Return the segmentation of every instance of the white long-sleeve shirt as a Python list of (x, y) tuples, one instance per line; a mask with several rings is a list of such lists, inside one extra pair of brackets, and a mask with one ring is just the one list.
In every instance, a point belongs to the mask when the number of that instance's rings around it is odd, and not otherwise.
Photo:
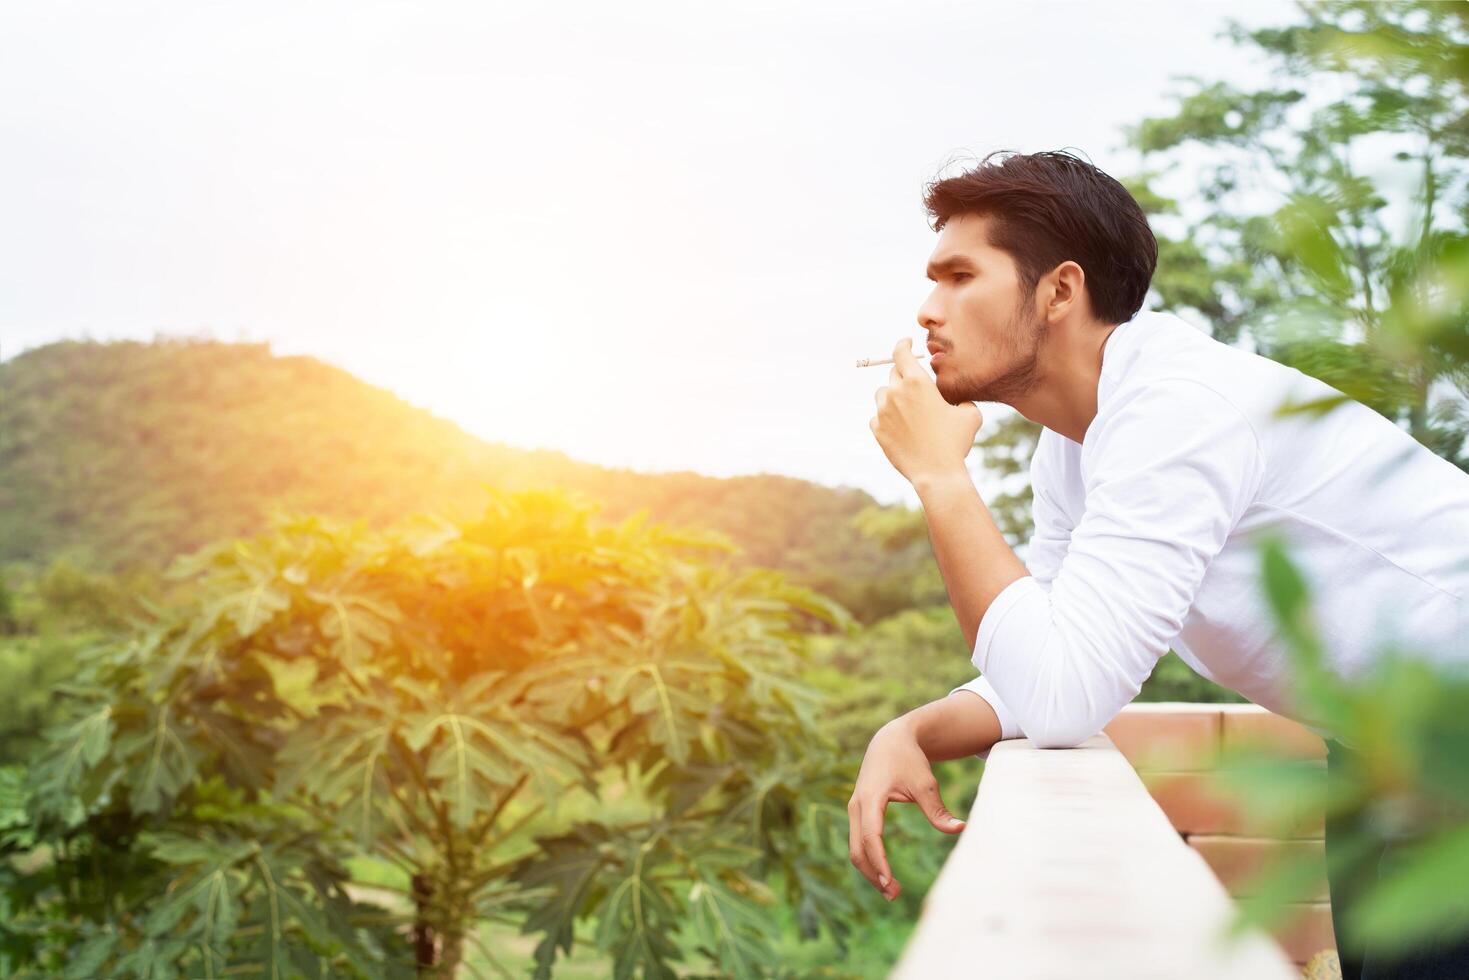
[(988, 700), (1001, 722), (1003, 738), (1028, 737), (1040, 747), (1071, 747), (1096, 733), (1136, 696), (1158, 660), (1170, 647), (1199, 674), (1269, 709), (1333, 736), (1290, 702), (1287, 657), (1262, 588), (1258, 534), (1279, 534), (1307, 581), (1328, 665), (1347, 677), (1364, 668), (1388, 640), (1441, 662), (1469, 667), (1469, 475), (1426, 449), (1395, 424), (1352, 400), (1323, 415), (1274, 416), (1280, 405), (1340, 396), (1336, 389), (1267, 358), (1218, 342), (1173, 314), (1145, 311), (1114, 329), (1104, 346), (1095, 417), (1079, 443), (1043, 428), (1030, 466), (1035, 531), (1027, 555), (1028, 574), (1003, 589), (981, 617), (972, 661), (983, 675), (949, 693), (969, 690)]

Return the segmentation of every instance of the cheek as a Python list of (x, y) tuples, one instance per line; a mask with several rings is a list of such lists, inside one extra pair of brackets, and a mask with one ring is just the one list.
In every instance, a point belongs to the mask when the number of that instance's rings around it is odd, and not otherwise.
[(990, 324), (994, 322), (998, 307), (993, 290), (977, 283), (963, 290), (958, 298), (959, 304), (965, 315), (977, 324)]
[(991, 291), (975, 287), (958, 297), (959, 322), (963, 329), (956, 331), (956, 343), (982, 346), (995, 341), (1003, 331), (1006, 323)]

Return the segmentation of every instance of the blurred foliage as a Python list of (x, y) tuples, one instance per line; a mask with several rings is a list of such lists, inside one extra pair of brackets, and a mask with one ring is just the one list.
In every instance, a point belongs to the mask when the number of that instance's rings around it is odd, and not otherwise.
[[(825, 695), (822, 726), (836, 744), (848, 797), (870, 739), (882, 725), (916, 707), (942, 697), (974, 676), (962, 631), (950, 607), (945, 602), (907, 610), (867, 627), (856, 636), (821, 635), (812, 639), (810, 663), (802, 677)], [(924, 896), (958, 839), (936, 831), (916, 806), (894, 806), (885, 816), (884, 839), (889, 862), (906, 888), (889, 904), (863, 880), (856, 878), (863, 901), (871, 901), (871, 925), (884, 928), (875, 936), (864, 926), (859, 976), (886, 977), (918, 919)], [(984, 764), (975, 756), (934, 767), (942, 798), (958, 813), (967, 813), (975, 798)]]
[[(1297, 4), (1300, 23), (1252, 30), (1231, 22), (1225, 34), (1273, 63), (1279, 86), (1255, 93), (1195, 78), (1173, 116), (1142, 120), (1128, 138), (1147, 160), (1172, 159), (1130, 182), (1156, 224), (1182, 224), (1182, 234), (1159, 237), (1161, 263), (1153, 286), (1164, 308), (1198, 310), (1226, 342), (1248, 337), (1263, 353), (1324, 381), (1340, 393), (1319, 403), (1282, 406), (1282, 411), (1323, 414), (1352, 398), (1406, 428), (1425, 448), (1469, 471), (1469, 165), (1469, 4), (1328, 2)], [(1237, 753), (1220, 773), (1225, 788), (1280, 829), (1324, 811), (1349, 829), (1333, 845), (1333, 869), (1356, 869), (1387, 840), (1401, 844), (1394, 861), (1367, 865), (1369, 891), (1347, 909), (1345, 930), (1373, 948), (1375, 957), (1393, 956), (1425, 942), (1469, 935), (1469, 767), (1469, 666), (1444, 661), (1441, 651), (1381, 647), (1369, 670), (1348, 680), (1331, 670), (1311, 613), (1309, 589), (1280, 541), (1262, 548), (1262, 576), (1292, 668), (1295, 704), (1302, 715), (1355, 749), (1327, 781), (1323, 768), (1254, 751)], [(1237, 926), (1282, 920), (1315, 882), (1316, 867), (1304, 860), (1270, 868), (1242, 903)], [(1202, 209), (1198, 215), (1154, 190), (1156, 179), (1184, 162), (1183, 149), (1213, 154), (1204, 169), (1187, 157)], [(1363, 155), (1388, 151), (1409, 175), (1363, 172), (1357, 165)], [(1390, 228), (1383, 215), (1393, 206), (1410, 216), (1402, 228)]]
[(1190, 702), (1213, 703), (1242, 703), (1248, 700), (1236, 692), (1218, 685), (1197, 673), (1170, 649), (1157, 663), (1148, 679), (1144, 681), (1139, 694), (1134, 700), (1138, 702)]
[[(1262, 544), (1262, 577), (1291, 664), (1291, 697), (1312, 723), (1340, 735), (1353, 751), (1336, 762), (1330, 781), (1321, 766), (1278, 755), (1269, 746), (1248, 746), (1229, 752), (1221, 762), (1220, 787), (1247, 806), (1270, 832), (1305, 824), (1323, 812), (1330, 819), (1349, 818), (1344, 836), (1327, 856), (1334, 873), (1365, 871), (1366, 890), (1347, 912), (1346, 928), (1383, 958), (1411, 951), (1426, 941), (1453, 941), (1469, 934), (1469, 779), (1469, 664), (1443, 663), (1421, 651), (1385, 646), (1362, 673), (1346, 679), (1331, 668), (1311, 607), (1309, 587), (1279, 539)], [(1307, 901), (1320, 873), (1316, 857), (1304, 855), (1268, 866), (1251, 884), (1251, 897), (1242, 901), (1232, 930), (1282, 919), (1293, 902)], [(1376, 851), (1385, 842), (1397, 842), (1393, 860), (1376, 861)]]
[[(731, 548), (723, 536), (670, 530), (635, 517), (615, 527), (594, 524), (590, 503), (547, 491), (495, 496), (481, 519), (461, 524), (433, 517), (388, 534), (311, 517), (282, 519), (254, 540), (225, 541), (175, 562), (170, 576), (185, 588), (146, 628), (93, 648), (66, 689), (74, 703), (26, 770), (6, 769), (5, 846), (27, 857), (0, 870), (7, 919), (0, 927), (0, 952), (19, 975), (216, 976), (250, 967), (274, 976), (395, 976), (417, 965), (450, 975), (482, 920), (506, 920), (541, 935), (536, 972), (544, 977), (573, 942), (573, 922), (590, 918), (615, 976), (672, 976), (682, 934), (734, 977), (770, 975), (779, 967), (769, 942), (770, 906), (783, 898), (809, 938), (823, 927), (840, 942), (860, 915), (844, 862), (846, 779), (816, 721), (817, 693), (795, 679), (814, 623), (848, 633), (855, 625), (840, 607), (771, 571), (712, 568), (702, 558)], [(405, 912), (354, 900), (345, 858), (363, 852), (400, 867), (411, 883)], [(593, 815), (557, 829), (557, 807), (582, 795), (596, 805), (611, 775), (641, 802), (641, 819)], [(778, 870), (786, 889), (779, 899), (764, 882)], [(511, 840), (530, 822), (539, 832)]]
[(951, 609), (946, 604), (908, 610), (875, 624), (853, 637), (824, 636), (813, 639), (812, 665), (807, 677), (830, 695), (826, 730), (846, 754), (859, 759), (876, 730), (887, 722), (917, 706), (947, 695), (951, 689), (972, 679), (975, 675), (961, 630)]
[[(1251, 92), (1192, 76), (1173, 116), (1144, 119), (1127, 130), (1129, 144), (1143, 154), (1147, 170), (1126, 182), (1153, 221), (1161, 249), (1153, 289), (1158, 309), (1197, 311), (1224, 342), (1249, 338), (1259, 352), (1316, 377), (1400, 424), (1429, 449), (1469, 471), (1468, 344), (1463, 316), (1469, 244), (1465, 234), (1469, 107), (1465, 99), (1469, 7), (1461, 3), (1395, 2), (1298, 3), (1303, 23), (1251, 30), (1231, 21), (1225, 35), (1271, 62), (1280, 87)], [(1353, 161), (1394, 146), (1393, 160), (1416, 168), (1417, 197), (1410, 203), (1395, 189), (1401, 174), (1362, 173)], [(1189, 201), (1171, 199), (1155, 189), (1160, 178), (1187, 164)], [(1415, 213), (1404, 229), (1392, 229), (1383, 218), (1390, 205), (1410, 205)], [(1181, 234), (1167, 235), (1164, 225), (1181, 227)]]
[(1028, 542), (1033, 532), (1033, 523), (1031, 515), (1032, 491), (1029, 479), (1029, 467), (1042, 427), (1016, 412), (1002, 419), (993, 431), (979, 439), (976, 444), (987, 478), (998, 483), (998, 489), (986, 497), (986, 503), (998, 528), (1012, 547), (1019, 547)]
[(148, 615), (150, 597), (159, 598), (163, 590), (158, 574), (141, 569), (120, 577), (86, 570), (63, 558), (40, 570), (22, 564), (0, 570), (0, 764), (24, 762), (41, 744), (40, 732), (58, 717), (62, 698), (57, 694), (61, 684), (75, 674), (80, 652), (128, 629)]

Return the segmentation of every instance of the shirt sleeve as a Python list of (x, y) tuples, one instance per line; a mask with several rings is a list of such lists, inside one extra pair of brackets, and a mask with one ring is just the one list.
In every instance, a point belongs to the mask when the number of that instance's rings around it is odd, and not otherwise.
[(1088, 448), (1085, 507), (1047, 591), (1035, 574), (1021, 577), (1001, 591), (981, 618), (972, 659), (1019, 726), (1038, 747), (1071, 747), (1099, 732), (1134, 696), (1179, 632), (1207, 569), (1260, 487), (1264, 460), (1252, 425), (1233, 403), (1202, 383), (1187, 379), (1152, 381), (1118, 396), (1122, 403), (1092, 423), (1100, 426)]
[[(1000, 740), (1024, 737), (1014, 716), (999, 698), (989, 681), (983, 675), (949, 691), (950, 695), (962, 690), (970, 691), (982, 698), (989, 704), (996, 714), (1001, 726)], [(988, 748), (976, 754), (979, 758), (987, 760), (991, 749)]]

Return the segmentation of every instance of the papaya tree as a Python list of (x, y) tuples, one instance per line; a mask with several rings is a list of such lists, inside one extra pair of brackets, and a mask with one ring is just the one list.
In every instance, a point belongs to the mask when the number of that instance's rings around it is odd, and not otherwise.
[[(852, 628), (843, 609), (771, 571), (714, 567), (707, 556), (733, 547), (718, 535), (648, 525), (641, 513), (614, 527), (595, 523), (593, 506), (557, 492), (498, 493), (478, 521), (457, 523), (429, 517), (381, 534), (312, 517), (281, 519), (259, 538), (221, 543), (177, 562), (171, 572), (191, 596), (140, 637), (99, 651), (77, 693), (78, 708), (32, 773), (30, 806), (38, 833), (93, 831), (105, 820), (125, 822), (147, 849), (153, 897), (130, 895), (128, 918), (98, 907), (80, 918), (106, 926), (88, 940), (89, 963), (122, 976), (140, 956), (190, 974), (258, 967), (275, 976), (456, 972), (474, 945), (492, 966), (505, 958), (478, 938), (484, 923), (503, 921), (540, 936), (535, 970), (550, 976), (558, 951), (571, 951), (577, 919), (596, 921), (596, 941), (617, 975), (673, 976), (673, 965), (694, 949), (731, 976), (767, 976), (779, 969), (770, 944), (773, 904), (790, 902), (807, 937), (825, 925), (840, 943), (856, 906), (843, 860), (846, 784), (816, 721), (816, 696), (794, 680), (812, 629)], [(398, 868), (402, 894), (373, 906), (345, 869), (355, 853)]]

